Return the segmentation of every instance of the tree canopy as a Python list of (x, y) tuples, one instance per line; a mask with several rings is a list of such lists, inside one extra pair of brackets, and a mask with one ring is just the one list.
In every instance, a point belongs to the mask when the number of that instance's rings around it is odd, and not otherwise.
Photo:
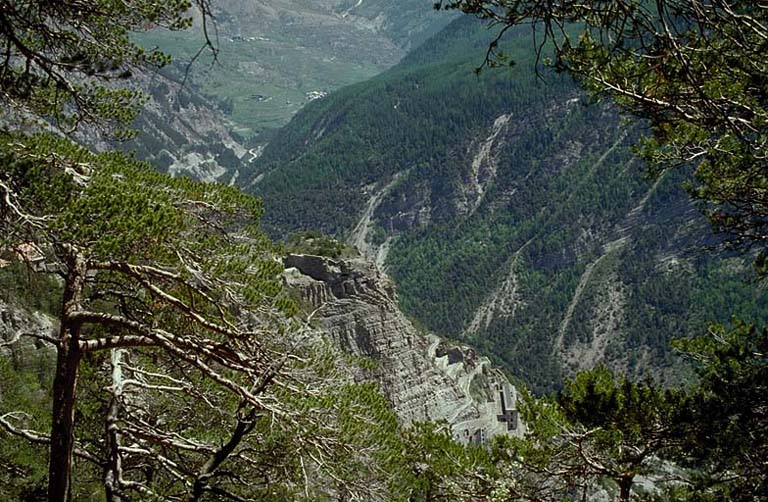
[[(81, 124), (102, 128), (108, 124), (116, 125), (129, 122), (138, 113), (143, 94), (124, 83), (136, 70), (149, 67), (162, 67), (170, 62), (169, 57), (157, 48), (148, 50), (136, 44), (131, 38), (131, 32), (163, 27), (173, 30), (188, 29), (192, 24), (192, 2), (188, 0), (173, 0), (165, 2), (140, 0), (118, 1), (113, 0), (53, 2), (42, 0), (3, 0), (0, 4), (0, 42), (2, 53), (0, 64), (0, 94), (3, 98), (3, 114), (13, 114), (15, 123), (31, 114), (52, 121), (63, 130), (72, 132)], [(195, 0), (205, 34), (203, 46), (216, 50), (207, 35), (210, 12), (208, 0)]]
[[(185, 178), (171, 179), (117, 152), (95, 155), (65, 139), (46, 136), (3, 135), (0, 147), (0, 185), (3, 189), (3, 248), (17, 253), (39, 273), (58, 275), (62, 287), (46, 294), (59, 296), (59, 331), (56, 337), (37, 336), (57, 348), (49, 434), (29, 427), (37, 410), (3, 409), (0, 424), (6, 432), (40, 444), (50, 444), (49, 499), (66, 500), (72, 493), (73, 456), (102, 470), (108, 499), (119, 500), (130, 492), (173, 500), (187, 492), (195, 501), (209, 494), (241, 493), (244, 489), (235, 474), (220, 477), (222, 464), (231, 473), (265, 470), (265, 477), (281, 475), (287, 481), (302, 458), (324, 472), (342, 471), (351, 459), (349, 446), (370, 440), (361, 420), (378, 420), (376, 413), (387, 413), (385, 403), (363, 406), (361, 400), (375, 399), (375, 388), (344, 391), (349, 377), (335, 367), (335, 353), (291, 315), (297, 311), (278, 279), (282, 267), (269, 240), (257, 228), (260, 202), (233, 188), (198, 183)], [(363, 467), (351, 472), (348, 488), (342, 481), (336, 489), (370, 490), (385, 484), (354, 485)], [(267, 446), (280, 438), (280, 449), (296, 444), (287, 458)]]
[[(0, 40), (4, 51), (0, 71), (3, 112), (0, 138), (0, 254), (28, 266), (27, 274), (51, 277), (47, 292), (59, 325), (55, 334), (17, 332), (0, 347), (23, 352), (24, 337), (55, 349), (55, 363), (42, 362), (41, 375), (30, 377), (23, 354), (9, 366), (0, 363), (0, 380), (8, 390), (0, 396), (0, 434), (25, 440), (33, 449), (2, 448), (0, 458), (9, 498), (33, 498), (47, 480), (48, 500), (61, 502), (93, 495), (94, 478), (107, 500), (318, 499), (331, 495), (378, 497), (387, 485), (380, 455), (398, 424), (374, 385), (354, 385), (342, 358), (302, 321), (279, 276), (282, 269), (277, 250), (260, 230), (261, 202), (233, 188), (164, 176), (128, 155), (112, 152), (95, 154), (64, 136), (84, 129), (131, 134), (125, 127), (139, 111), (143, 95), (128, 83), (133, 71), (165, 65), (169, 59), (157, 50), (146, 50), (132, 41), (130, 32), (160, 26), (179, 30), (191, 26), (191, 1), (103, 1), (91, 2), (1, 1)], [(50, 394), (50, 399), (24, 398), (24, 392), (36, 384)], [(37, 470), (33, 451), (48, 457), (48, 476)], [(205, 30), (208, 13), (207, 0), (197, 0)], [(41, 132), (52, 125), (56, 134)], [(36, 472), (25, 479), (18, 473)]]

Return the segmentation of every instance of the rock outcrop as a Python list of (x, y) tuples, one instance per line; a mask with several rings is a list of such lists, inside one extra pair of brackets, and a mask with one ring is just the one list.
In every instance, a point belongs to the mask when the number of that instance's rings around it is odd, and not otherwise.
[(0, 298), (0, 355), (13, 355), (14, 348), (25, 344), (34, 344), (37, 349), (47, 346), (41, 339), (56, 337), (57, 323), (53, 318), (39, 312), (31, 312), (12, 304), (7, 303)]
[(398, 308), (395, 288), (391, 280), (372, 264), (360, 258), (340, 260), (310, 255), (290, 255), (285, 258), (285, 281), (315, 313), (313, 317), (325, 333), (347, 353), (372, 359), (375, 364), (359, 371), (358, 378), (377, 381), (404, 423), (429, 420), (447, 420), (452, 426), (454, 436), (463, 442), (480, 442), (497, 434), (519, 434), (522, 428), (516, 408), (516, 391), (503, 374), (492, 366), (487, 358), (478, 356), (473, 349), (448, 343), (436, 336), (420, 332)]
[[(56, 320), (42, 313), (30, 311), (0, 298), (0, 360), (4, 359), (10, 362), (12, 368), (38, 368), (49, 367), (50, 363), (55, 360), (56, 356), (54, 346), (42, 340), (55, 337), (58, 329), (58, 324)], [(4, 402), (4, 387), (0, 384), (0, 408)], [(35, 397), (42, 399), (42, 395)]]

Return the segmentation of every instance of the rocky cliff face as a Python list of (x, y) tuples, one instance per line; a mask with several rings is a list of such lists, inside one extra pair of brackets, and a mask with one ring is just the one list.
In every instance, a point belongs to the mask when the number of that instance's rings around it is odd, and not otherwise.
[(507, 372), (521, 379), (536, 393), (555, 392), (572, 373), (601, 364), (639, 379), (650, 375), (671, 382), (685, 377), (684, 363), (670, 349), (670, 339), (704, 333), (709, 322), (727, 322), (735, 312), (741, 318), (762, 319), (768, 311), (768, 297), (747, 285), (755, 278), (748, 259), (705, 251), (719, 243), (680, 185), (687, 175), (684, 170), (669, 171), (652, 183), (642, 175), (646, 167), (630, 150), (644, 133), (643, 123), (628, 124), (609, 106), (586, 103), (572, 81), (550, 73), (540, 80), (533, 74), (535, 49), (528, 32), (509, 33), (505, 50), (517, 64), (507, 71), (472, 73), (487, 46), (488, 30), (463, 17), (408, 55), (396, 68), (362, 84), (342, 89), (307, 107), (271, 140), (251, 172), (264, 174), (251, 190), (265, 200), (265, 227), (276, 236), (313, 228), (342, 239), (385, 268), (398, 286), (401, 309), (428, 329), (459, 342), (479, 347)]
[[(56, 357), (54, 347), (42, 339), (54, 337), (58, 328), (58, 324), (55, 319), (39, 312), (34, 312), (8, 302), (0, 298), (0, 363), (4, 358), (10, 363), (12, 368), (22, 367), (37, 370), (46, 375), (46, 369)], [(2, 406), (4, 398), (4, 392), (3, 385), (0, 385), (0, 406)], [(35, 397), (42, 400), (42, 395)]]
[(358, 378), (378, 381), (404, 423), (429, 420), (447, 420), (452, 426), (454, 435), (464, 442), (481, 442), (492, 435), (521, 433), (522, 426), (518, 423), (515, 389), (498, 369), (493, 368), (487, 358), (481, 357), (469, 347), (450, 344), (436, 336), (420, 332), (399, 310), (393, 283), (371, 263), (362, 259), (338, 260), (313, 255), (290, 255), (285, 258), (285, 279), (287, 284), (298, 291), (302, 299), (315, 313), (313, 317), (327, 335), (345, 351), (354, 355), (369, 358), (375, 363), (370, 369), (360, 370)]
[(130, 82), (131, 87), (144, 93), (147, 101), (132, 127), (137, 133), (135, 138), (125, 143), (108, 142), (96, 130), (85, 130), (80, 133), (80, 141), (92, 148), (103, 151), (117, 148), (135, 153), (139, 159), (149, 161), (160, 170), (174, 176), (186, 176), (206, 182), (234, 184), (258, 152), (246, 148), (232, 132), (234, 125), (227, 118), (216, 101), (201, 94), (191, 82), (182, 83), (184, 66), (180, 64), (163, 72), (142, 71), (135, 73)]
[(13, 349), (21, 344), (22, 336), (25, 341), (36, 340), (35, 346), (39, 348), (43, 346), (40, 338), (50, 338), (55, 335), (57, 324), (55, 320), (39, 312), (30, 312), (25, 309), (5, 302), (0, 298), (0, 355), (13, 356)]
[(203, 181), (233, 184), (254, 155), (232, 133), (234, 126), (225, 116), (218, 103), (198, 92), (188, 83), (182, 85), (177, 78), (156, 74), (142, 77), (139, 83), (148, 93), (150, 98), (136, 124), (139, 134), (134, 143), (139, 155), (151, 161), (159, 168), (174, 176), (185, 175)]
[[(293, 254), (285, 258), (285, 283), (295, 290), (309, 309), (322, 332), (349, 354), (371, 360), (373, 364), (357, 370), (356, 379), (377, 381), (403, 423), (445, 420), (450, 423), (455, 437), (465, 443), (473, 442), (480, 443), (493, 436), (503, 434), (522, 434), (523, 426), (518, 419), (516, 390), (500, 370), (493, 367), (488, 358), (479, 356), (471, 347), (452, 344), (436, 336), (419, 331), (398, 308), (395, 288), (391, 280), (374, 265), (362, 258), (338, 260), (318, 256)], [(52, 347), (42, 340), (56, 337), (57, 323), (55, 318), (0, 300), (0, 355), (20, 363), (55, 357)]]

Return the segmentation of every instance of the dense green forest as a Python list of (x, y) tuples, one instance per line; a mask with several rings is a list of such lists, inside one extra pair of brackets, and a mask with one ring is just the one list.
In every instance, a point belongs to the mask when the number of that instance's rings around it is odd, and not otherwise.
[[(499, 435), (481, 444), (459, 445), (448, 422), (401, 424), (375, 382), (358, 382), (355, 357), (346, 356), (315, 328), (285, 285), (280, 254), (285, 250), (342, 258), (356, 251), (314, 230), (297, 234), (282, 247), (274, 245), (261, 228), (262, 202), (234, 187), (166, 176), (135, 157), (114, 151), (96, 153), (51, 128), (125, 140), (144, 101), (128, 69), (163, 67), (167, 56), (135, 46), (128, 34), (161, 24), (180, 31), (192, 25), (190, 1), (2, 2), (0, 39), (7, 55), (0, 60), (0, 125), (0, 501), (306, 500), (561, 502), (565, 500), (752, 502), (768, 501), (768, 335), (764, 289), (754, 278), (768, 274), (766, 185), (766, 66), (768, 13), (751, 2), (544, 2), (520, 0), (454, 0), (449, 4), (508, 27), (532, 16), (560, 29), (577, 18), (588, 24), (575, 45), (556, 46), (557, 67), (579, 77), (619, 92), (616, 104), (648, 120), (628, 123), (605, 103), (587, 107), (571, 82), (548, 71), (542, 81), (520, 69), (537, 51), (518, 30), (503, 43), (518, 63), (510, 72), (471, 77), (472, 51), (487, 47), (486, 31), (466, 19), (455, 23), (385, 76), (316, 103), (277, 139), (250, 183), (275, 203), (279, 189), (296, 189), (268, 224), (275, 234), (336, 213), (341, 222), (319, 227), (355, 242), (368, 255), (392, 248), (386, 262), (402, 289), (402, 304), (425, 325), (487, 349), (537, 392), (560, 389), (539, 399), (521, 385), (512, 410), (502, 403), (500, 422), (519, 412), (514, 434)], [(676, 166), (647, 180), (629, 146), (650, 130), (644, 156)], [(667, 371), (669, 338), (691, 373), (683, 384), (669, 385), (680, 370)], [(635, 89), (653, 89), (654, 97), (625, 91), (630, 77), (642, 80)], [(699, 211), (703, 209), (726, 235), (713, 235)], [(591, 36), (606, 30), (615, 46), (596, 44)], [(750, 318), (725, 325), (704, 322), (728, 316)], [(195, 1), (200, 17), (210, 18), (208, 0)], [(683, 179), (691, 185), (697, 208), (681, 189)], [(644, 372), (669, 379), (635, 378)], [(669, 69), (654, 62), (668, 56)]]
[[(728, 322), (732, 315), (761, 321), (768, 313), (768, 300), (753, 283), (752, 259), (717, 251), (719, 241), (682, 188), (685, 172), (675, 171), (653, 180), (630, 147), (648, 130), (644, 124), (621, 116), (609, 104), (588, 102), (569, 76), (545, 70), (537, 76), (530, 29), (511, 30), (504, 47), (515, 66), (475, 73), (493, 32), (472, 19), (460, 19), (409, 55), (400, 65), (371, 81), (351, 86), (306, 107), (271, 143), (257, 165), (251, 190), (266, 201), (265, 225), (274, 236), (301, 229), (315, 229), (348, 238), (374, 194), (381, 194), (366, 238), (374, 247), (385, 242), (390, 248), (385, 265), (398, 284), (402, 308), (426, 328), (472, 344), (491, 354), (511, 373), (543, 392), (557, 388), (565, 374), (601, 361), (636, 375), (653, 374), (675, 380), (681, 367), (669, 348), (670, 339), (702, 332), (710, 321)], [(478, 168), (472, 166), (486, 141), (491, 147)], [(506, 119), (494, 137), (494, 122), (501, 116)], [(506, 299), (492, 300), (507, 284)]]

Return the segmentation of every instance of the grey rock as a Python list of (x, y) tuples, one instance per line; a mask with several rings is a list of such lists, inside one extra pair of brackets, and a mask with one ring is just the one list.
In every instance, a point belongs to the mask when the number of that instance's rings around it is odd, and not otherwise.
[[(52, 338), (56, 336), (58, 325), (55, 319), (38, 312), (32, 312), (0, 299), (0, 359), (8, 359), (14, 368), (39, 368), (43, 366), (48, 367), (55, 359), (55, 350), (52, 344), (43, 341), (40, 337)], [(0, 405), (3, 404), (4, 394), (2, 386), (0, 384)]]
[(24, 345), (33, 345), (37, 348), (43, 347), (42, 338), (55, 338), (58, 324), (54, 319), (39, 312), (32, 312), (4, 301), (0, 298), (0, 356), (12, 356), (17, 347)]
[(361, 258), (342, 260), (310, 255), (289, 255), (284, 259), (286, 284), (296, 290), (323, 332), (344, 351), (355, 356), (369, 358), (375, 363), (369, 368), (359, 370), (358, 379), (378, 382), (403, 424), (431, 420), (445, 420), (451, 424), (454, 436), (463, 442), (482, 442), (497, 434), (522, 434), (524, 426), (518, 421), (516, 391), (502, 373), (469, 347), (452, 344), (434, 335), (420, 332), (398, 308), (394, 283), (373, 264)]

